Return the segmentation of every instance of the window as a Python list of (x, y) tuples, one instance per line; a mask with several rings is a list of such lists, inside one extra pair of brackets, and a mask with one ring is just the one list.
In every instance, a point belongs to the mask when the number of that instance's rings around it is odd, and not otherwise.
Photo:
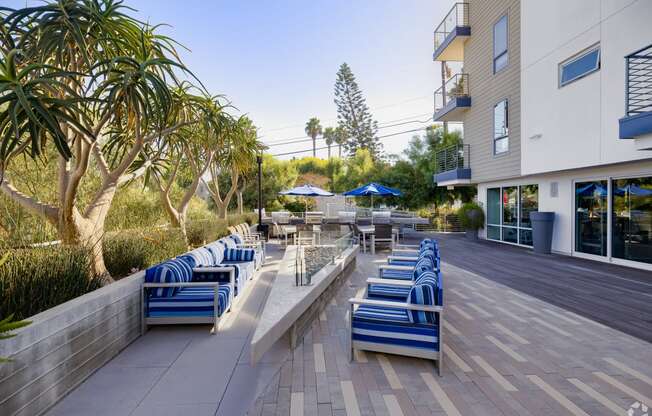
[(612, 256), (616, 258), (648, 263), (652, 264), (652, 176), (612, 180), (612, 233)]
[(508, 105), (507, 100), (503, 100), (494, 106), (494, 129), (493, 144), (494, 142), (493, 150), (495, 155), (507, 152), (509, 149), (508, 126)]
[(562, 87), (587, 75), (596, 71), (600, 68), (600, 49), (599, 45), (597, 45), (567, 60), (559, 65), (559, 86)]
[(575, 183), (575, 250), (579, 252), (603, 256), (607, 256), (607, 197), (608, 187), (606, 180)]
[(529, 213), (538, 210), (538, 185), (515, 186), (492, 188), (487, 189), (487, 239), (501, 241), (528, 246), (532, 246), (532, 232)]
[(493, 66), (494, 73), (496, 73), (507, 66), (509, 58), (508, 51), (508, 32), (507, 15), (504, 15), (495, 23), (493, 33), (494, 37)]

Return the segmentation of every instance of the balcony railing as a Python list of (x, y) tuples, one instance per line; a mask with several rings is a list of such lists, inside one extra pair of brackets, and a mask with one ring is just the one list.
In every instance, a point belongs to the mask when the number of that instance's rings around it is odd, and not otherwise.
[(436, 157), (436, 174), (451, 171), (459, 169), (470, 169), (470, 145), (462, 143), (447, 147), (437, 152)]
[(468, 74), (460, 73), (454, 75), (446, 81), (444, 85), (434, 92), (434, 105), (435, 113), (450, 104), (452, 100), (462, 97), (469, 97), (469, 79)]
[(434, 49), (437, 50), (446, 40), (449, 34), (458, 27), (467, 27), (469, 24), (468, 20), (469, 10), (469, 3), (460, 2), (454, 4), (452, 8), (434, 32)]
[(652, 112), (652, 45), (650, 45), (625, 57), (626, 61), (626, 116), (629, 117), (645, 113)]

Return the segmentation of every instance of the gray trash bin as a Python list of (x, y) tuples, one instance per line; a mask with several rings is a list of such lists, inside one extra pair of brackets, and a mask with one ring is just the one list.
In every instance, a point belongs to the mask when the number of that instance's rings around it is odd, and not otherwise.
[(546, 254), (550, 254), (552, 241), (555, 212), (530, 212), (530, 219), (532, 224), (533, 244), (534, 253)]

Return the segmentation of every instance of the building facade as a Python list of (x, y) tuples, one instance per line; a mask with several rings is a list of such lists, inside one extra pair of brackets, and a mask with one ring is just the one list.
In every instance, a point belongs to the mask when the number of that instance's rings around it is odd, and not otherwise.
[[(555, 252), (638, 267), (652, 270), (652, 24), (652, 3), (645, 0), (626, 1), (594, 0), (507, 1), (471, 0), (461, 6), (466, 15), (460, 22), (467, 25), (466, 37), (457, 41), (462, 54), (442, 53), (440, 49), (456, 47), (455, 41), (435, 43), (435, 60), (461, 58), (468, 86), (465, 91), (451, 88), (445, 98), (448, 105), (435, 105), (435, 121), (459, 121), (463, 122), (464, 144), (449, 165), (439, 166), (434, 178), (440, 186), (477, 186), (477, 199), (485, 208), (486, 224), (480, 236), (491, 240), (526, 246), (533, 244), (529, 213), (533, 211), (551, 211), (555, 213), (553, 248)], [(456, 94), (461, 91), (469, 97), (469, 105), (460, 108)]]

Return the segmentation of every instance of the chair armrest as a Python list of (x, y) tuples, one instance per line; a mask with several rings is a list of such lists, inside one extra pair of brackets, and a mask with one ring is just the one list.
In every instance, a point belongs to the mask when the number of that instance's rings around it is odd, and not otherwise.
[(221, 285), (219, 282), (189, 282), (167, 283), (157, 283), (150, 282), (146, 283), (143, 283), (143, 288), (154, 288), (177, 287), (213, 287)]
[(389, 255), (387, 258), (389, 262), (389, 260), (393, 260), (412, 261), (418, 261), (419, 258), (416, 256), (401, 256)]
[(391, 286), (402, 287), (412, 287), (415, 283), (412, 281), (400, 280), (396, 279), (380, 278), (374, 278), (372, 277), (367, 279), (366, 284), (379, 284)]
[(395, 250), (408, 251), (415, 251), (419, 249), (419, 247), (420, 246), (416, 245), (396, 244), (395, 247), (396, 247)]
[(379, 266), (380, 271), (381, 270), (387, 270), (408, 271), (413, 271), (415, 268), (412, 266), (391, 265), (385, 264), (383, 264)]
[(436, 305), (428, 305), (410, 304), (403, 302), (399, 302), (378, 300), (357, 298), (350, 298), (349, 303), (353, 305), (364, 305), (385, 307), (399, 309), (404, 309), (421, 311), (439, 313), (443, 313), (443, 307)]

